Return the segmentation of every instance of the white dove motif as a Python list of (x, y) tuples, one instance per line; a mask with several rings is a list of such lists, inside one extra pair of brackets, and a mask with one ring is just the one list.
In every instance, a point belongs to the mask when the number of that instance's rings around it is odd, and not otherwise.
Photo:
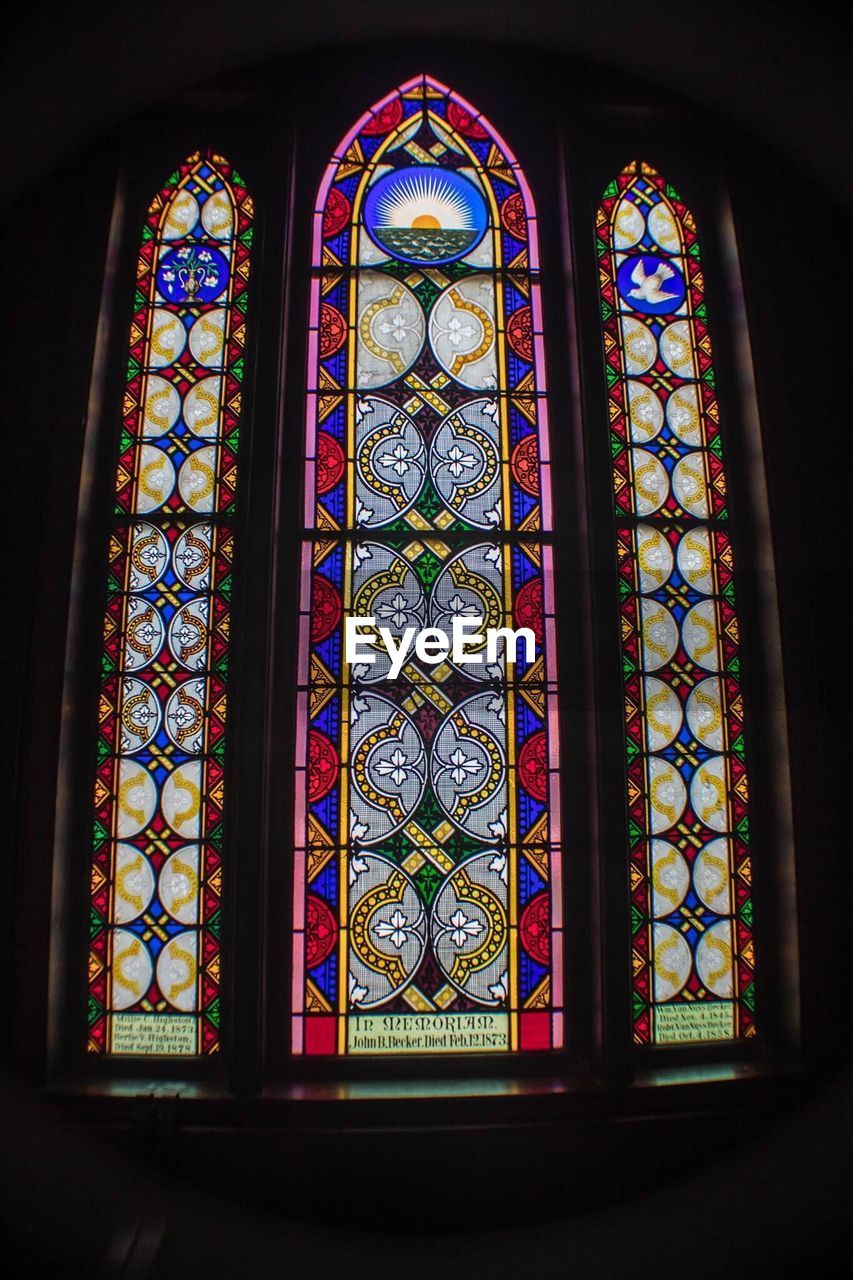
[(660, 263), (654, 273), (647, 276), (645, 272), (642, 259), (640, 259), (631, 274), (631, 279), (638, 287), (630, 291), (630, 297), (639, 298), (652, 305), (675, 299), (678, 295), (674, 293), (662, 291), (660, 286), (667, 280), (673, 277), (674, 271), (665, 264)]

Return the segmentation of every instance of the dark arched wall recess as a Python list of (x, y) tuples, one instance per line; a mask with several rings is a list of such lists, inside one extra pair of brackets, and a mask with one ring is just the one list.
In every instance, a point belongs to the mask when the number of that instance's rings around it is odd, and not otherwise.
[[(821, 547), (844, 547), (845, 511), (837, 501), (837, 464), (847, 437), (849, 414), (831, 381), (802, 372), (825, 367), (826, 352), (816, 327), (788, 324), (790, 295), (778, 263), (799, 261), (803, 227), (783, 218), (773, 220), (773, 241), (768, 240), (767, 204), (785, 172), (809, 203), (809, 239), (835, 244), (839, 274), (850, 237), (837, 234), (845, 219), (837, 203), (843, 171), (829, 148), (841, 135), (833, 86), (840, 82), (843, 61), (808, 27), (793, 41), (787, 17), (741, 17), (761, 34), (762, 56), (786, 72), (785, 84), (763, 81), (768, 110), (760, 117), (774, 134), (780, 154), (769, 153), (741, 133), (726, 134), (729, 181), (738, 232), (761, 412), (778, 578), (793, 768), (794, 812), (804, 869), (798, 883), (802, 946), (803, 1044), (816, 1083), (844, 1059), (845, 954), (842, 933), (826, 903), (837, 900), (845, 869), (837, 797), (844, 794), (842, 719), (834, 673), (842, 669), (841, 637), (837, 627), (837, 573), (802, 533), (804, 424), (809, 424), (808, 505), (819, 517)], [(44, 640), (65, 627), (71, 560), (67, 531), (74, 525), (81, 440), (115, 178), (112, 149), (94, 144), (82, 81), (116, 84), (139, 107), (162, 92), (137, 71), (140, 54), (103, 19), (103, 60), (96, 65), (69, 56), (61, 79), (45, 80), (23, 46), (14, 68), (38, 89), (37, 108), (28, 122), (19, 109), (6, 114), (20, 129), (14, 150), (36, 182), (38, 156), (69, 157), (79, 145), (89, 149), (31, 187), (10, 225), (9, 243), (18, 243), (22, 218), (37, 252), (12, 255), (7, 286), (17, 301), (6, 352), (13, 353), (19, 427), (6, 441), (17, 604), (11, 666), (16, 673), (14, 696), (24, 744), (17, 763), (14, 885), (4, 904), (11, 925), (3, 931), (5, 972), (12, 975), (13, 1015), (5, 1027), (17, 1068), (29, 1093), (41, 1078), (43, 994), (47, 984), (47, 956), (25, 942), (47, 933), (51, 876), (31, 871), (34, 851), (52, 847), (52, 823), (43, 780), (55, 776), (62, 661)], [(772, 1143), (755, 1147), (746, 1166), (731, 1160), (717, 1169), (715, 1212), (745, 1241), (741, 1265), (814, 1251), (822, 1230), (830, 1230), (834, 1194), (829, 1175), (838, 1164), (828, 1130), (838, 1131), (838, 1099), (828, 1097), (822, 1120), (782, 1129)], [(616, 1190), (627, 1195), (637, 1186), (627, 1158), (646, 1159), (645, 1187), (666, 1171), (654, 1148), (672, 1149), (690, 1133), (684, 1118), (672, 1119), (666, 1143), (648, 1139), (650, 1121), (623, 1126), (624, 1146), (611, 1127), (585, 1147), (580, 1132), (592, 1123), (564, 1116), (547, 1142), (566, 1153), (554, 1179), (575, 1197), (569, 1205), (558, 1190), (541, 1202), (547, 1210), (596, 1209)], [(690, 63), (697, 97), (718, 94), (732, 117), (749, 120), (756, 89), (729, 48), (708, 40)], [(541, 1249), (543, 1274), (567, 1237), (531, 1228), (480, 1243), (495, 1275), (513, 1253)], [(753, 1133), (784, 1104), (769, 1085), (750, 1090), (742, 1115), (715, 1125), (722, 1144)], [(602, 1275), (615, 1254), (630, 1259), (631, 1223), (623, 1218), (611, 1228), (575, 1229), (576, 1257), (591, 1248)], [(147, 1131), (167, 1137), (146, 1147), (156, 1166), (173, 1159), (179, 1170), (197, 1176), (169, 1141), (169, 1107), (161, 1104)], [(807, 272), (798, 280), (798, 315), (824, 314), (826, 276)], [(616, 61), (623, 44), (648, 45), (626, 12), (620, 35), (600, 33), (592, 55)], [(255, 1179), (247, 1177), (242, 1188), (255, 1197), (281, 1167), (271, 1144), (255, 1143)], [(803, 61), (827, 86), (803, 97), (808, 106), (794, 122), (790, 78)], [(339, 1157), (341, 1142), (330, 1132), (301, 1148), (318, 1175)], [(224, 34), (198, 36), (202, 64), (223, 66), (236, 47)], [(52, 211), (59, 190), (82, 230), (70, 256)], [(234, 1149), (220, 1136), (207, 1149), (233, 1189), (241, 1177)], [(732, 1208), (724, 1191), (747, 1185), (753, 1198), (750, 1219), (721, 1217)], [(21, 1131), (15, 1165), (49, 1152), (48, 1138)], [(441, 1135), (430, 1135), (417, 1149), (437, 1166), (457, 1148), (458, 1134), (443, 1146)], [(80, 48), (96, 17), (86, 13), (72, 31), (50, 30), (45, 37)], [(54, 331), (76, 335), (46, 362), (42, 338), (48, 314)], [(507, 1133), (494, 1149), (533, 1161), (538, 1149)], [(822, 188), (795, 168), (806, 148), (823, 174)], [(520, 66), (512, 52), (490, 53), (493, 69)], [(581, 1154), (588, 1154), (586, 1188), (570, 1175)], [(428, 64), (452, 83), (464, 83), (456, 67), (444, 71), (439, 57)], [(401, 80), (424, 63), (399, 52)], [(286, 1181), (294, 1206), (304, 1205), (297, 1177)], [(630, 104), (633, 91), (623, 79), (612, 95)], [(773, 1207), (803, 1201), (803, 1210), (780, 1217)], [(259, 1256), (271, 1242), (252, 1220)], [(50, 1185), (48, 1173), (29, 1185), (35, 1198)], [(672, 34), (673, 65), (688, 35)], [(543, 30), (532, 12), (524, 21), (530, 37)], [(42, 499), (34, 502), (33, 466), (38, 463)], [(361, 12), (364, 34), (384, 35)], [(71, 1245), (75, 1227), (53, 1231)], [(711, 1264), (692, 1254), (696, 1275)], [(721, 1100), (713, 1090), (705, 1096), (711, 1111)], [(359, 1140), (350, 1133), (343, 1143), (353, 1152)], [(670, 1206), (681, 1188), (665, 1188)], [(188, 63), (169, 50), (172, 67)], [(691, 1227), (685, 1225), (684, 1250), (690, 1249)], [(151, 164), (152, 187), (163, 177)], [(528, 1199), (520, 1216), (536, 1214)], [(270, 30), (258, 23), (253, 39)], [(601, 189), (587, 193), (591, 208)]]

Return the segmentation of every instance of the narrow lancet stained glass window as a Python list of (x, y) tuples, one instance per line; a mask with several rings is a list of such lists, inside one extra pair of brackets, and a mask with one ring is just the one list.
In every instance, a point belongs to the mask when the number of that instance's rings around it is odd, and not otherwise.
[(89, 969), (89, 1049), (116, 1054), (209, 1054), (219, 1047), (220, 913), (225, 725), (232, 546), (246, 305), (253, 205), (241, 179), (220, 156), (195, 153), (170, 178), (149, 208), (140, 243), (115, 487), (116, 519), (110, 542), (98, 730)]
[(754, 1002), (750, 843), (737, 614), (718, 409), (701, 258), (694, 218), (673, 189), (647, 164), (630, 164), (606, 192), (597, 220), (620, 575), (627, 762), (627, 795), (633, 930), (634, 1037), (639, 1043), (701, 1042), (753, 1035)]
[[(375, 105), (344, 138), (321, 184), (314, 221), (299, 681), (294, 919), (293, 1048), (305, 1054), (401, 1054), (548, 1050), (562, 1045), (562, 916), (550, 489), (537, 226), (531, 192), (510, 150), (478, 112), (439, 82), (420, 76)], [(476, 663), (409, 654), (392, 680), (390, 655), (377, 630), (386, 626), (396, 644), (430, 626), (451, 634), (454, 619), (480, 619), (481, 628), (530, 628), (536, 652), (518, 643), (516, 665), (509, 664), (503, 639), (492, 656), (475, 640)], [(345, 619), (369, 617), (366, 661), (344, 662)]]

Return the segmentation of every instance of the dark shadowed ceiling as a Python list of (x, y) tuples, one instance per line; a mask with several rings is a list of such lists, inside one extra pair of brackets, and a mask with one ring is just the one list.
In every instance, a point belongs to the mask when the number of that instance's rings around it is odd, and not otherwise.
[(437, 38), (462, 42), (490, 40), (558, 53), (620, 69), (686, 96), (750, 130), (792, 156), (853, 206), (853, 168), (848, 155), (853, 119), (849, 69), (853, 46), (850, 7), (722, 0), (701, 5), (640, 0), (431, 0), (423, 4), (384, 0), (198, 0), (93, 3), (11, 5), (7, 16), (0, 98), (1, 199), (12, 201), (27, 183), (107, 126), (142, 108), (220, 72), (296, 52), (364, 40)]

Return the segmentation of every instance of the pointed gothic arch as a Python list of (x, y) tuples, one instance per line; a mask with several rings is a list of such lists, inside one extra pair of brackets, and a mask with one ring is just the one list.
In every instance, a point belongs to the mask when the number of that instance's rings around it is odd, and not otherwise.
[[(293, 1048), (307, 1054), (506, 1052), (553, 1049), (563, 1046), (562, 895), (550, 476), (537, 223), (532, 195), (513, 153), (477, 110), (440, 82), (421, 75), (379, 101), (347, 134), (323, 176), (314, 215), (298, 704), (294, 898)], [(509, 665), (503, 649), (491, 665), (411, 658), (390, 683), (387, 653), (375, 646), (373, 663), (344, 664), (345, 621), (371, 615), (399, 639), (408, 627), (450, 626), (454, 616), (477, 617), (493, 627), (530, 627), (536, 652)]]
[(139, 249), (115, 479), (115, 517), (110, 539), (100, 688), (91, 883), (89, 975), (89, 1049), (96, 1054), (210, 1055), (219, 1048), (223, 785), (233, 532), (253, 205), (242, 179), (220, 155), (194, 152), (173, 173), (148, 207)]
[(597, 221), (621, 601), (628, 824), (633, 934), (633, 1028), (636, 1042), (657, 1044), (735, 1039), (755, 1035), (754, 950), (752, 931), (752, 875), (739, 630), (723, 445), (699, 240), (694, 217), (675, 191), (650, 165), (628, 164), (604, 194)]

